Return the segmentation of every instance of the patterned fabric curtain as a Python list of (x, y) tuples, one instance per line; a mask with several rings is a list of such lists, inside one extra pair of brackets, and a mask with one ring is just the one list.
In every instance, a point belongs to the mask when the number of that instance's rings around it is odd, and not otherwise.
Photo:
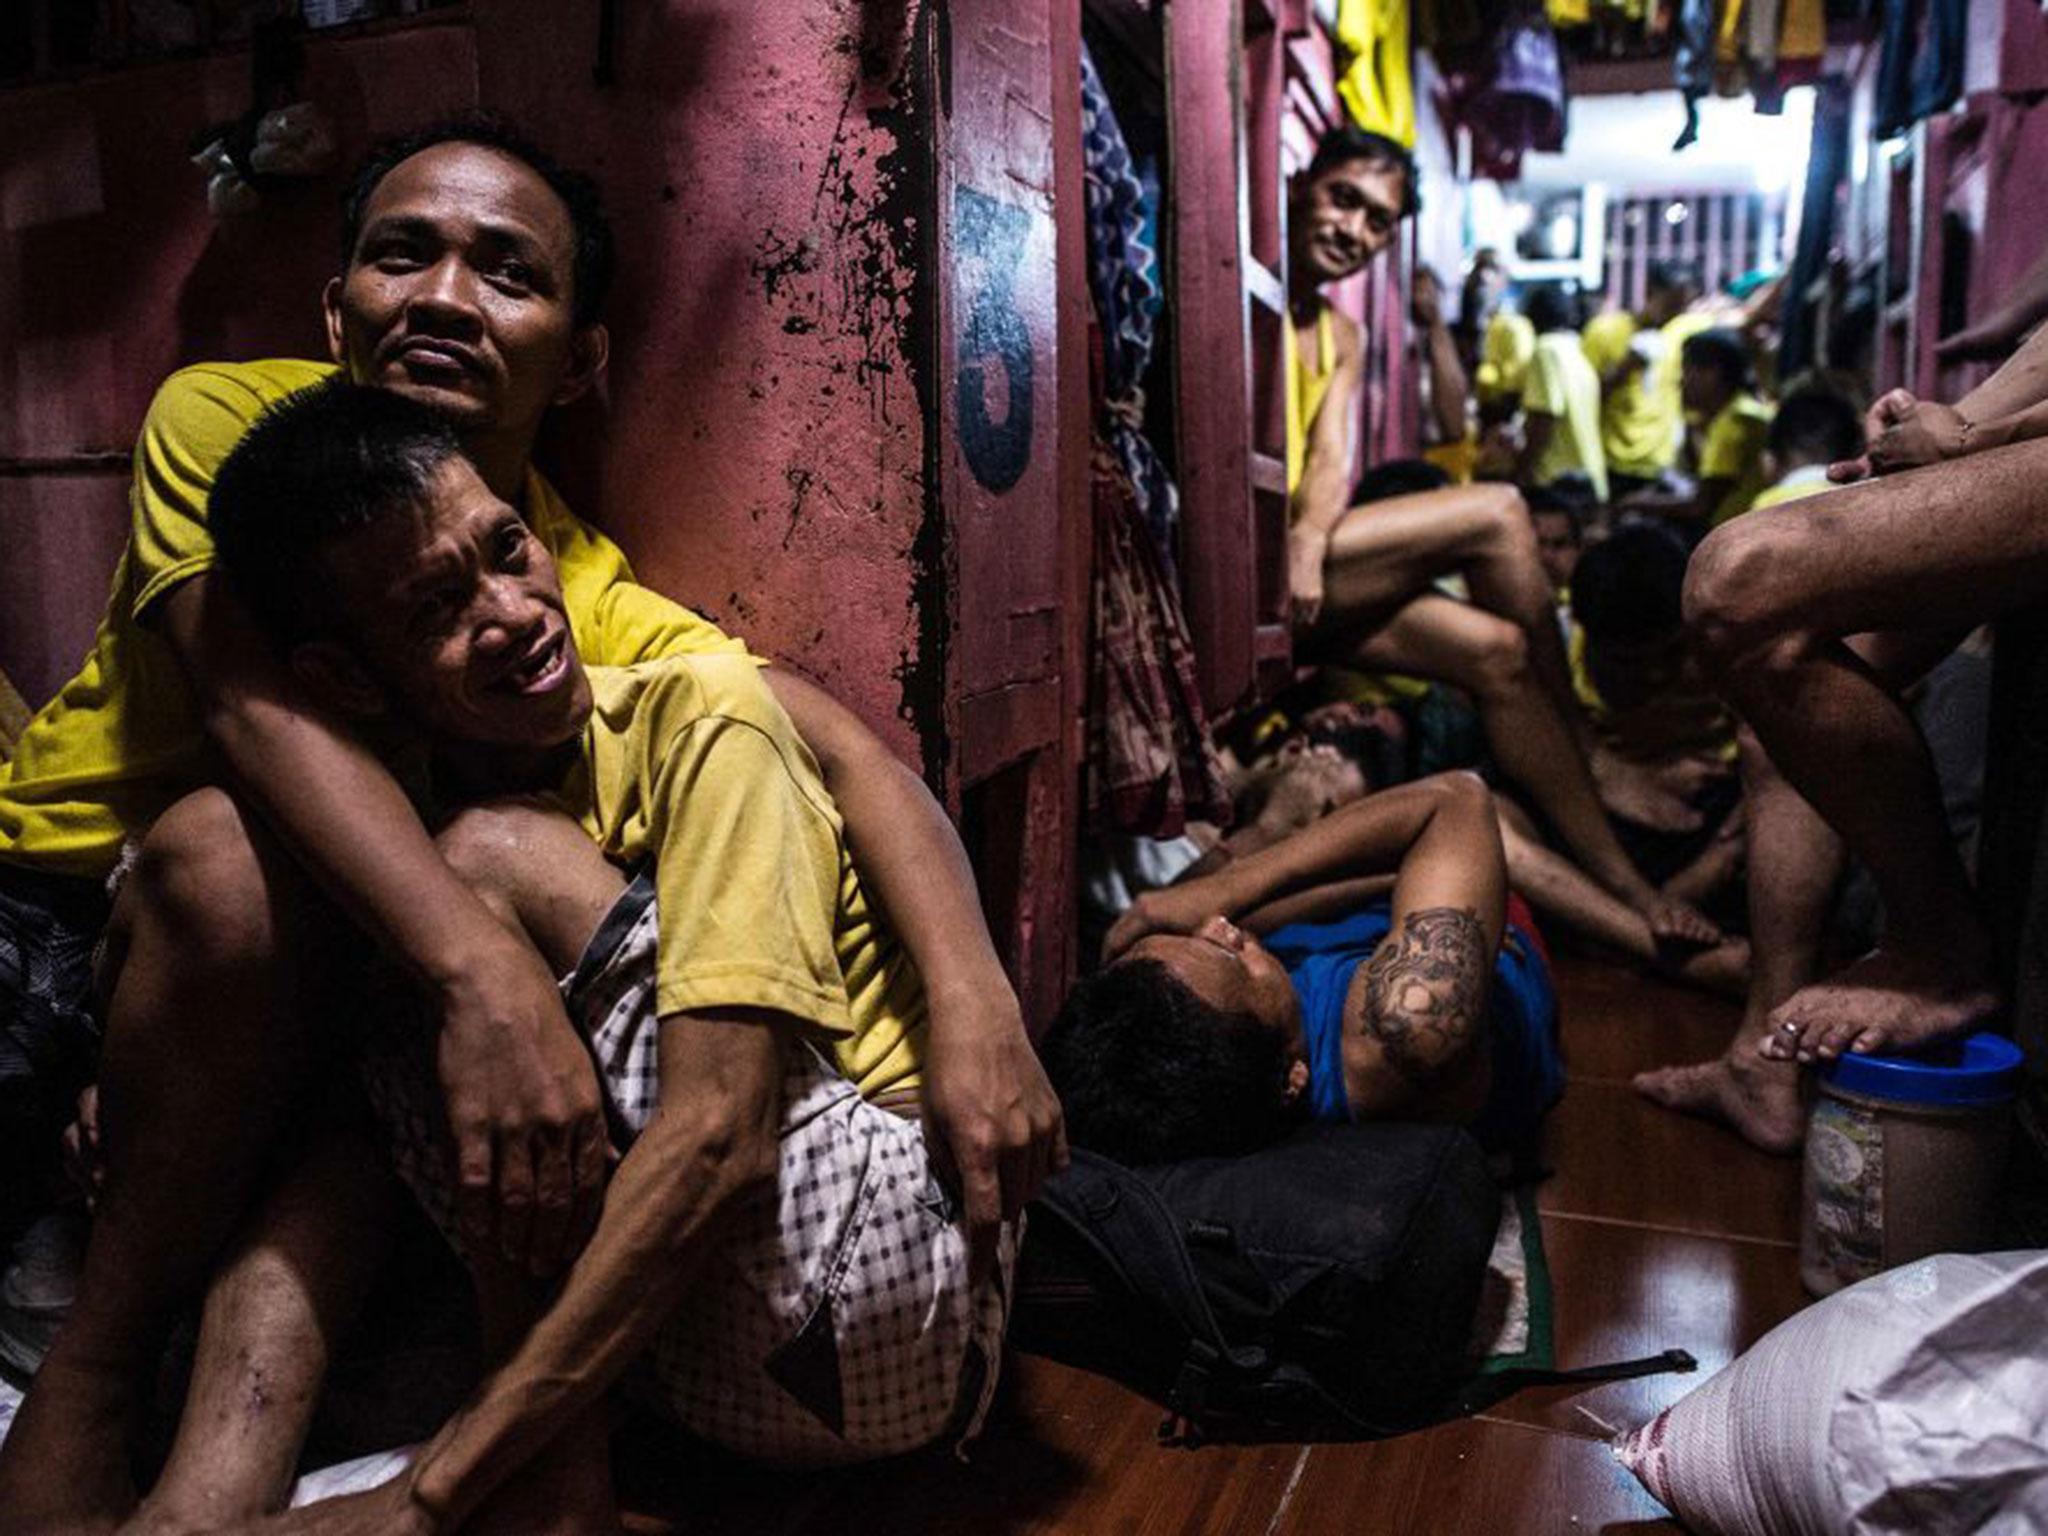
[(1144, 430), (1145, 404), (1142, 383), (1150, 363), (1162, 300), (1152, 204), (1086, 46), (1081, 52), (1086, 214), (1090, 291), (1102, 337), (1104, 432), (1135, 490), (1143, 518), (1153, 534), (1161, 562), (1172, 573), (1178, 516), (1178, 490)]
[(1091, 400), (1096, 423), (1090, 473), (1094, 538), (1091, 595), (1090, 687), (1085, 739), (1087, 819), (1095, 831), (1174, 838), (1192, 818), (1227, 824), (1231, 806), (1202, 707), (1192, 645), (1170, 564), (1179, 503), (1173, 481), (1143, 430), (1144, 404), (1140, 385), (1150, 361), (1161, 296), (1144, 189), (1092, 62), (1084, 48), (1082, 69), (1089, 275), (1095, 323), (1090, 326)]

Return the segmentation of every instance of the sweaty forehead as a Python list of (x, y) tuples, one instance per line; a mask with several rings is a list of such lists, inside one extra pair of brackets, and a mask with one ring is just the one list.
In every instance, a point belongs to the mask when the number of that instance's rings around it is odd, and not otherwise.
[(496, 226), (527, 234), (549, 252), (566, 262), (574, 250), (574, 228), (566, 206), (542, 177), (522, 160), (489, 146), (456, 141), (430, 146), (394, 166), (375, 186), (364, 207), (364, 226), (388, 218), (424, 219), (465, 225)]

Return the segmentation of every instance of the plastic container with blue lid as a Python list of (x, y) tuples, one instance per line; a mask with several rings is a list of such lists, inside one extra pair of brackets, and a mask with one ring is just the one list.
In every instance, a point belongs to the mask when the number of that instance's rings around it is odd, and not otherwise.
[(1843, 1055), (1820, 1070), (1823, 1087), (1889, 1103), (1955, 1107), (1968, 1107), (2008, 1103), (2016, 1097), (2023, 1053), (2013, 1041), (1992, 1033), (1978, 1033), (1913, 1056)]
[(1823, 1067), (1807, 1133), (1801, 1249), (1801, 1277), (1812, 1292), (1822, 1296), (1890, 1267), (1940, 1252), (1983, 1250), (1994, 1238), (1997, 1195), (2011, 1140), (2012, 1112), (2023, 1057), (2017, 1045), (1997, 1034), (1979, 1033), (1908, 1056), (1846, 1055)]

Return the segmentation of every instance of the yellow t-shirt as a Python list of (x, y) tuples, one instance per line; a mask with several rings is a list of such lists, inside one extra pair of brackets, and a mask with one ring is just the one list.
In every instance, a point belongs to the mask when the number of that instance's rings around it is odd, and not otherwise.
[(1776, 483), (1759, 492), (1750, 505), (1749, 511), (1759, 511), (1804, 499), (1831, 490), (1834, 484), (1828, 478), (1825, 466), (1813, 465), (1791, 471)]
[(1337, 371), (1337, 352), (1333, 313), (1327, 302), (1319, 301), (1315, 325), (1316, 358), (1312, 361), (1303, 357), (1292, 316), (1285, 317), (1283, 327), (1283, 353), (1287, 377), (1286, 422), (1287, 487), (1290, 497), (1298, 487), (1304, 473), (1309, 436)]
[(1603, 390), (1602, 441), (1610, 472), (1650, 479), (1675, 465), (1684, 434), (1680, 397), (1680, 353), (1684, 339), (1705, 326), (1706, 317), (1681, 315), (1660, 329), (1643, 328), (1628, 311), (1607, 311), (1588, 322), (1582, 334), (1582, 347), (1597, 376), (1606, 380), (1632, 352), (1644, 360), (1618, 387)]
[(1741, 393), (1728, 403), (1710, 422), (1701, 444), (1698, 469), (1701, 480), (1726, 479), (1732, 483), (1711, 518), (1715, 527), (1749, 510), (1765, 483), (1764, 455), (1772, 417), (1771, 409), (1751, 395)]
[(1498, 399), (1519, 398), (1524, 383), (1527, 365), (1535, 349), (1536, 339), (1533, 327), (1526, 317), (1512, 310), (1501, 309), (1491, 317), (1481, 342), (1481, 359), (1477, 372), (1476, 384), (1481, 401), (1490, 403)]
[(564, 783), (560, 800), (614, 861), (630, 866), (652, 859), (658, 911), (656, 1005), (661, 1014), (726, 1007), (768, 1007), (806, 1022), (831, 1038), (841, 1071), (868, 1097), (917, 1084), (924, 1052), (926, 1006), (916, 966), (870, 906), (814, 759), (746, 655), (673, 656), (627, 668), (591, 668), (594, 711), (583, 735), (583, 758)]
[(1547, 485), (1566, 475), (1578, 472), (1589, 477), (1600, 500), (1608, 498), (1607, 469), (1601, 437), (1601, 397), (1598, 377), (1585, 356), (1576, 332), (1560, 329), (1539, 337), (1527, 368), (1521, 400), (1524, 411), (1556, 417), (1556, 426), (1531, 472), (1535, 485)]
[[(171, 376), (157, 392), (136, 445), (130, 501), (131, 531), (91, 653), (78, 673), (28, 724), (9, 763), (0, 764), (0, 862), (95, 879), (107, 874), (127, 838), (143, 829), (177, 798), (217, 776), (185, 670), (155, 625), (156, 607), (176, 585), (210, 569), (215, 557), (206, 524), (206, 501), (218, 467), (256, 417), (271, 404), (334, 373), (332, 365), (295, 359), (191, 366)], [(545, 480), (530, 470), (524, 496), (526, 518), (557, 563), (574, 637), (586, 660), (617, 665), (675, 652), (744, 651), (744, 646), (688, 610), (636, 585), (622, 552), (573, 516)]]

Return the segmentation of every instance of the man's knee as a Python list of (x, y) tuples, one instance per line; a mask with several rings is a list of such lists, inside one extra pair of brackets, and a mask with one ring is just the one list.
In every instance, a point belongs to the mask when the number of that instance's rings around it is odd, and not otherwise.
[(1525, 552), (1533, 560), (1537, 552), (1537, 539), (1525, 499), (1517, 488), (1508, 484), (1487, 482), (1467, 487), (1491, 544), (1497, 549), (1512, 552)]
[(143, 839), (118, 901), (117, 921), (125, 925), (152, 923), (174, 939), (185, 962), (215, 968), (264, 961), (275, 951), (275, 907), (284, 875), (252, 813), (222, 788), (208, 787), (185, 796), (160, 816)]
[(1787, 576), (1803, 567), (1804, 537), (1779, 517), (1747, 517), (1713, 532), (1697, 549), (1688, 564), (1682, 602), (1689, 640), (1704, 665), (1723, 677), (1736, 668), (1768, 665), (1794, 631), (1803, 602)]
[(509, 895), (533, 883), (538, 872), (560, 867), (561, 861), (601, 858), (588, 835), (569, 817), (536, 801), (512, 798), (477, 803), (461, 810), (441, 828), (434, 841), (443, 858), (463, 882), (480, 891)]
[(1465, 657), (1463, 684), (1482, 697), (1497, 698), (1521, 689), (1530, 682), (1531, 648), (1529, 635), (1521, 625), (1505, 620), (1494, 620), (1476, 629)]

